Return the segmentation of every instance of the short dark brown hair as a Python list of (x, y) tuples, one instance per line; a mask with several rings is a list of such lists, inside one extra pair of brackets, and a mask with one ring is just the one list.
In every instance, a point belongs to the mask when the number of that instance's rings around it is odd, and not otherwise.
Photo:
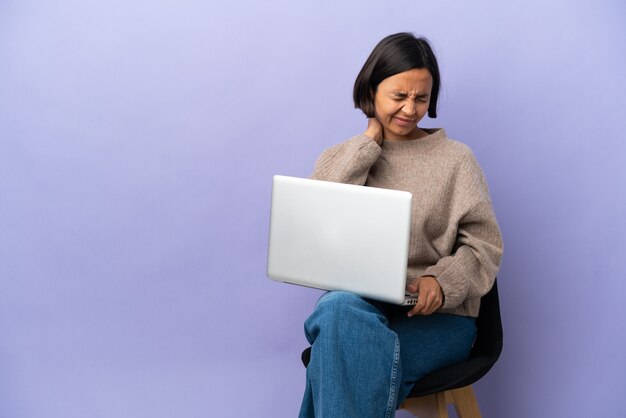
[(354, 87), (353, 96), (355, 107), (361, 109), (368, 118), (375, 117), (374, 97), (378, 86), (383, 80), (396, 74), (413, 69), (426, 68), (431, 74), (433, 81), (428, 112), (429, 117), (436, 118), (437, 102), (440, 86), (440, 75), (436, 57), (427, 39), (422, 37), (417, 38), (411, 33), (403, 32), (388, 36), (381, 40), (373, 50), (356, 78)]

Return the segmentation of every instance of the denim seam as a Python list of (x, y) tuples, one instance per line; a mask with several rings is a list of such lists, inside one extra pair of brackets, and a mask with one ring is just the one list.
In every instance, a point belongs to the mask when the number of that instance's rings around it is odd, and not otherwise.
[(386, 411), (385, 417), (390, 418), (395, 411), (396, 385), (398, 368), (399, 360), (399, 356), (400, 346), (398, 337), (395, 337), (395, 343), (393, 361), (391, 376), (389, 395)]

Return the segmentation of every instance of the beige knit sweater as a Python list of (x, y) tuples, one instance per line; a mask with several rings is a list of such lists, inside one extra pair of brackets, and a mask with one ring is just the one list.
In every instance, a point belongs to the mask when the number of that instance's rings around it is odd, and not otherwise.
[(420, 139), (404, 141), (383, 141), (382, 147), (366, 135), (358, 135), (347, 141), (325, 150), (318, 159), (312, 178), (322, 180), (409, 191), (413, 194), (412, 209), (412, 225), (408, 264), (408, 279), (425, 275), (435, 276), (441, 286), (445, 297), (444, 304), (439, 312), (477, 317), (480, 304), (480, 297), (490, 290), (499, 268), (503, 247), (500, 231), (492, 207), (487, 185), (481, 169), (469, 147), (461, 143), (449, 139), (443, 129), (425, 129), (430, 135)]

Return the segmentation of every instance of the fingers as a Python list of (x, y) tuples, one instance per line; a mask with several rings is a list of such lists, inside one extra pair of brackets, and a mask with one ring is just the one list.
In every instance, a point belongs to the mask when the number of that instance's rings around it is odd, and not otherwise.
[(417, 293), (417, 286), (413, 283), (406, 285), (406, 291), (409, 293), (413, 294)]
[(412, 286), (416, 287), (416, 291), (418, 292), (418, 300), (416, 304), (407, 314), (410, 317), (416, 315), (430, 315), (442, 306), (443, 300), (443, 293), (436, 279), (432, 277), (420, 277), (416, 282), (408, 286), (407, 287), (411, 293), (416, 293), (409, 288)]
[(373, 118), (368, 118), (368, 127), (372, 127), (378, 129), (382, 129), (382, 125), (379, 120), (375, 117), (371, 117)]
[(408, 316), (410, 317), (416, 315), (428, 315), (432, 314), (435, 310), (441, 306), (441, 303), (437, 303), (436, 297), (432, 292), (426, 295), (422, 292), (420, 292), (416, 305), (409, 311)]
[(375, 118), (368, 118), (368, 126), (365, 134), (373, 139), (380, 145), (382, 142), (383, 131), (381, 123)]

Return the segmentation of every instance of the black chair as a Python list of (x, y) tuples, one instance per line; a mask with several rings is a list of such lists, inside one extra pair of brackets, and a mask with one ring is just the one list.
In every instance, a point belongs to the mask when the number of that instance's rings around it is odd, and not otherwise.
[[(503, 342), (503, 335), (497, 287), (497, 281), (488, 293), (482, 297), (480, 311), (476, 322), (477, 328), (477, 336), (469, 359), (461, 363), (444, 368), (427, 375), (416, 383), (414, 387), (401, 407), (420, 418), (448, 418), (447, 405), (453, 404), (459, 418), (480, 418), (481, 414), (471, 385), (480, 379), (488, 372), (498, 359), (502, 350)], [(306, 367), (310, 360), (310, 346), (302, 354), (302, 362)]]

